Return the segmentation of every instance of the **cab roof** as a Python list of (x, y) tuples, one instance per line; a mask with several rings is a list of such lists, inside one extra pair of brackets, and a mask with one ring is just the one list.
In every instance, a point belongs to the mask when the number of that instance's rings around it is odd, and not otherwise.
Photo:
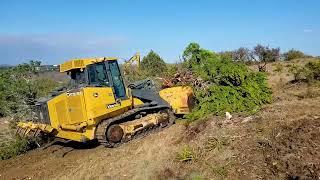
[(107, 61), (117, 60), (117, 58), (111, 57), (102, 57), (100, 58), (90, 58), (76, 59), (72, 59), (61, 64), (60, 67), (60, 72), (65, 72), (69, 71), (73, 69), (79, 69), (84, 68), (88, 65), (93, 64), (100, 62)]

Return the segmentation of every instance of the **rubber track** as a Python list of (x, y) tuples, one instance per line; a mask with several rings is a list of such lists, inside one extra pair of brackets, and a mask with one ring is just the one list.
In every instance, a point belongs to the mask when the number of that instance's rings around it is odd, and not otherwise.
[[(131, 116), (133, 117), (135, 115), (143, 111), (158, 111), (165, 110), (168, 112), (169, 116), (169, 124), (166, 126), (169, 126), (173, 124), (175, 118), (171, 110), (166, 106), (156, 106), (152, 107), (147, 107), (135, 108), (115, 117), (104, 120), (97, 126), (96, 134), (96, 138), (100, 144), (104, 145), (104, 146), (112, 148), (113, 147), (117, 147), (122, 144), (129, 141), (121, 140), (120, 142), (116, 143), (111, 142), (107, 141), (107, 139), (105, 133), (110, 125), (122, 120), (122, 119), (127, 118)], [(145, 136), (146, 135), (157, 130), (163, 128), (159, 126), (155, 127), (151, 127), (153, 128), (146, 131), (141, 132), (133, 136), (130, 140), (136, 139), (136, 138)], [(134, 120), (134, 118), (131, 119)]]

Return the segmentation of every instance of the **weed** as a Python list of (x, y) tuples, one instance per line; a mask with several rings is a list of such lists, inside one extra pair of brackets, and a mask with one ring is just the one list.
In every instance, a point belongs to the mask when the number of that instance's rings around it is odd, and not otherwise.
[(182, 162), (186, 162), (191, 161), (195, 159), (195, 154), (191, 147), (189, 146), (185, 146), (181, 151), (177, 153), (177, 159)]

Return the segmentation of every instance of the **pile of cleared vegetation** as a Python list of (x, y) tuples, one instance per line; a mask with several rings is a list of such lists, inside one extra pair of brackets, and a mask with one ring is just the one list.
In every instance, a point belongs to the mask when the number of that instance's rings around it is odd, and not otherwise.
[(268, 87), (266, 79), (266, 74), (262, 72), (255, 72), (250, 69), (244, 64), (240, 62), (234, 62), (232, 59), (224, 58), (220, 55), (208, 50), (202, 49), (197, 43), (191, 43), (185, 50), (183, 54), (184, 60), (184, 66), (192, 71), (197, 76), (207, 83), (207, 88), (202, 88), (194, 87), (196, 98), (196, 106), (193, 111), (188, 117), (193, 120), (203, 118), (210, 114), (222, 115), (226, 112), (250, 114), (258, 111), (262, 105), (271, 101), (271, 89)]

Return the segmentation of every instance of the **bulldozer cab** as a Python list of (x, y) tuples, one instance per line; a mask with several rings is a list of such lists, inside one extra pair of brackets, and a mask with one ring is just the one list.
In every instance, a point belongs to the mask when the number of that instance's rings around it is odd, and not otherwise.
[(110, 87), (113, 89), (114, 93), (116, 99), (122, 99), (126, 98), (126, 91), (124, 83), (117, 60), (104, 60), (102, 61), (95, 61), (97, 62), (92, 61), (92, 63), (85, 66), (84, 68), (74, 67), (74, 69), (70, 69), (68, 72), (70, 76), (71, 80), (71, 84), (72, 88), (91, 87)]

